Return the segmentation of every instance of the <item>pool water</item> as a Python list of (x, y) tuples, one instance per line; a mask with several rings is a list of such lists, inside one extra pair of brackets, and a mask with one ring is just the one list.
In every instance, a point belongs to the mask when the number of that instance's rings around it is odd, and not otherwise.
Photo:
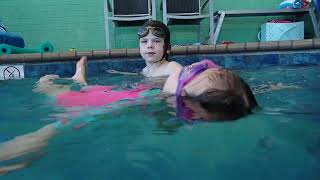
[[(41, 179), (45, 180), (68, 179), (96, 179), (120, 179), (159, 179), (215, 179), (232, 180), (240, 178), (258, 180), (283, 179), (302, 179), (315, 180), (320, 178), (320, 97), (319, 92), (320, 66), (287, 66), (285, 67), (274, 67), (255, 70), (239, 70), (241, 75), (253, 89), (261, 109), (250, 115), (235, 121), (223, 122), (202, 122), (186, 123), (174, 117), (174, 110), (166, 104), (163, 100), (150, 98), (144, 101), (126, 102), (105, 107), (82, 110), (79, 116), (74, 116), (70, 110), (57, 107), (51, 99), (41, 94), (30, 91), (36, 83), (36, 79), (30, 79), (6, 81), (0, 81), (0, 106), (1, 110), (0, 119), (0, 143), (9, 140), (15, 136), (24, 134), (34, 131), (63, 117), (70, 118), (73, 122), (73, 126), (62, 128), (58, 134), (51, 138), (47, 147), (43, 149), (41, 154), (27, 167), (1, 176), (2, 180), (25, 179)], [(117, 84), (123, 87), (134, 86), (135, 82), (144, 81), (141, 77), (99, 75), (90, 78), (88, 82), (107, 85)], [(0, 166), (11, 163), (8, 161), (0, 162)]]

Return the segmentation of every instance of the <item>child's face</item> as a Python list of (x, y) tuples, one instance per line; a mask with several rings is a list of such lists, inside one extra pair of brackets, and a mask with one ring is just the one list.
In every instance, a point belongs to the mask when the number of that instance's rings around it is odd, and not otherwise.
[(140, 53), (142, 57), (146, 62), (151, 63), (155, 63), (161, 60), (164, 54), (164, 38), (160, 38), (155, 36), (150, 32), (149, 31), (148, 35), (142, 38), (140, 38), (139, 45), (140, 49)]

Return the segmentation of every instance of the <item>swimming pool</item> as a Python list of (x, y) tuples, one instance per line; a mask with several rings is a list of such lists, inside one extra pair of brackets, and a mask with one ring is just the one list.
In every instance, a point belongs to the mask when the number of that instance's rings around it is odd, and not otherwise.
[[(148, 100), (144, 103), (134, 103), (129, 106), (111, 111), (99, 108), (82, 112), (82, 117), (75, 120), (74, 126), (64, 129), (50, 140), (48, 145), (40, 155), (36, 156), (28, 167), (3, 175), (0, 179), (43, 179), (47, 180), (60, 179), (234, 179), (239, 177), (253, 179), (318, 179), (320, 175), (320, 121), (319, 117), (320, 98), (319, 91), (320, 66), (275, 66), (256, 69), (242, 69), (238, 71), (256, 92), (265, 92), (255, 95), (262, 109), (247, 117), (231, 122), (211, 122), (183, 123), (170, 114), (173, 110), (161, 100)], [(28, 133), (36, 130), (63, 117), (73, 118), (70, 111), (57, 107), (51, 99), (41, 94), (30, 91), (35, 85), (37, 78), (27, 78), (22, 80), (1, 81), (0, 123), (1, 141), (6, 141), (15, 136)], [(90, 78), (88, 82), (108, 85), (117, 83), (124, 87), (129, 87), (144, 80), (140, 77), (96, 74)], [(9, 164), (18, 160), (2, 161), (0, 165)], [(86, 122), (84, 127), (82, 122)], [(89, 123), (86, 118), (90, 119)]]

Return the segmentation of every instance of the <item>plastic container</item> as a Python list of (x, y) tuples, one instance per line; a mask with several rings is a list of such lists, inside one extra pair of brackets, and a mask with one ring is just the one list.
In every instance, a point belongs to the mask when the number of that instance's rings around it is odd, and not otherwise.
[(258, 35), (258, 39), (263, 42), (270, 41), (274, 41), (293, 40), (300, 40), (304, 39), (304, 23), (302, 20), (302, 22), (282, 23), (266, 23), (261, 26), (261, 30)]

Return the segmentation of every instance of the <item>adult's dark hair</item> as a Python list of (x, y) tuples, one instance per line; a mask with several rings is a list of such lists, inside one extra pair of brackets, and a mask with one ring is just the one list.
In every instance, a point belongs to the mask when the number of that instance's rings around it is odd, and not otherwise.
[(247, 102), (249, 106), (250, 110), (251, 110), (256, 107), (258, 106), (258, 104), (253, 94), (251, 89), (247, 83), (242, 79), (240, 77), (241, 81), (241, 82), (243, 86), (244, 92), (246, 99)]
[(251, 113), (251, 108), (247, 106), (247, 103), (245, 98), (243, 94), (240, 93), (235, 90), (228, 90), (224, 91), (214, 90), (215, 91), (208, 92), (200, 95), (194, 98), (193, 97), (193, 101), (198, 102), (203, 109), (207, 111), (207, 113), (212, 115), (213, 120), (235, 120), (240, 118), (250, 113)]
[[(257, 102), (249, 86), (237, 75), (233, 73), (227, 73), (231, 75), (237, 79), (233, 80), (229, 78), (225, 79), (226, 83), (230, 83), (227, 81), (232, 81), (237, 80), (238, 84), (229, 89), (222, 90), (216, 89), (211, 89), (195, 97), (177, 97), (177, 115), (183, 118), (188, 119), (193, 119), (193, 117), (202, 117), (203, 120), (235, 120), (240, 118), (248, 114), (250, 114), (255, 107), (258, 106)], [(231, 72), (230, 70), (225, 72)]]

